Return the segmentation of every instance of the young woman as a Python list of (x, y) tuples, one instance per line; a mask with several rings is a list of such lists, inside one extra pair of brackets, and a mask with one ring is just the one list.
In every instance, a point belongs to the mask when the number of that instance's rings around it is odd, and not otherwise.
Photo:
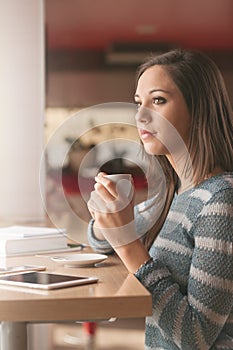
[[(128, 205), (119, 206), (120, 202), (126, 199), (116, 191), (115, 185), (101, 173), (97, 176), (95, 188), (88, 204), (93, 219), (90, 223), (88, 232), (90, 244), (98, 251), (110, 251), (112, 246), (125, 265), (151, 293), (153, 301), (153, 316), (146, 318), (146, 349), (221, 350), (233, 349), (233, 119), (231, 107), (221, 74), (213, 62), (201, 53), (182, 50), (175, 50), (156, 57), (152, 57), (139, 68), (135, 97), (135, 101), (138, 108), (136, 119), (139, 134), (146, 153), (157, 158), (166, 178), (166, 200), (162, 212), (143, 238), (136, 236), (140, 220), (140, 213), (133, 207), (133, 199)], [(192, 175), (188, 187), (182, 186), (182, 170), (175, 157), (176, 150), (172, 151), (166, 144), (166, 127), (161, 131), (159, 121), (163, 122), (176, 130), (188, 151), (192, 167)], [(135, 233), (135, 238), (114, 246), (112, 237), (122, 234), (121, 228), (127, 228)], [(118, 203), (114, 211), (109, 209), (109, 203)], [(187, 159), (182, 163), (185, 169)], [(107, 208), (101, 211), (101, 205)]]

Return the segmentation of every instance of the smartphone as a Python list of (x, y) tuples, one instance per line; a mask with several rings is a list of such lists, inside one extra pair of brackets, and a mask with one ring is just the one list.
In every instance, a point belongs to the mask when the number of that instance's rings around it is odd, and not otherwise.
[(46, 270), (46, 268), (45, 266), (31, 265), (20, 265), (18, 266), (11, 266), (3, 268), (4, 267), (0, 267), (0, 275), (10, 274), (13, 273), (19, 272), (36, 271), (41, 271)]

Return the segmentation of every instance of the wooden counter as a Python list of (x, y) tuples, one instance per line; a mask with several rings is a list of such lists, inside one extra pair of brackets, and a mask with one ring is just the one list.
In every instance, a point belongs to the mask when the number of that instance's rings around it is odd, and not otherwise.
[[(129, 274), (119, 259), (114, 255), (107, 258), (104, 262), (100, 263), (93, 267), (65, 267), (60, 265), (48, 258), (43, 257), (29, 256), (9, 258), (5, 261), (7, 265), (21, 265), (26, 264), (45, 265), (48, 272), (63, 273), (73, 275), (92, 276), (96, 276), (100, 279), (98, 283), (49, 291), (37, 290), (29, 288), (13, 287), (0, 286), (0, 318), (2, 322), (2, 333), (4, 345), (4, 350), (12, 350), (15, 345), (12, 340), (17, 336), (17, 350), (26, 350), (26, 331), (23, 326), (30, 322), (49, 322), (108, 319), (113, 317), (120, 318), (125, 318), (144, 317), (152, 313), (152, 303), (150, 294), (133, 275)], [(19, 345), (19, 334), (23, 336), (22, 345)], [(82, 253), (87, 253), (86, 248)]]

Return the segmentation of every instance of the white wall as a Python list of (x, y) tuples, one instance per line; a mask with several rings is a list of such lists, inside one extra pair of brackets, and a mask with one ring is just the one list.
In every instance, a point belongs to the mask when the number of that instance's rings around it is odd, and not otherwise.
[(43, 204), (41, 198), (41, 190), (43, 191), (43, 180), (39, 184), (40, 164), (44, 143), (44, 113), (45, 101), (44, 82), (45, 78), (44, 65), (44, 5), (43, 0), (0, 0), (0, 45), (1, 49), (0, 62), (0, 75), (1, 79), (0, 90), (1, 101), (0, 106), (0, 164), (1, 170), (0, 193), (0, 220), (21, 221), (33, 221), (41, 220), (44, 216)]

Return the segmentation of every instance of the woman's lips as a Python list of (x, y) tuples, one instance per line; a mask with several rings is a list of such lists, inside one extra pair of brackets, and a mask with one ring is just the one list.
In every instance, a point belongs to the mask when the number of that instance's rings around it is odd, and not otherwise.
[(158, 132), (150, 132), (144, 129), (140, 129), (139, 131), (141, 138), (142, 139), (144, 140), (151, 137), (155, 137), (157, 133)]

